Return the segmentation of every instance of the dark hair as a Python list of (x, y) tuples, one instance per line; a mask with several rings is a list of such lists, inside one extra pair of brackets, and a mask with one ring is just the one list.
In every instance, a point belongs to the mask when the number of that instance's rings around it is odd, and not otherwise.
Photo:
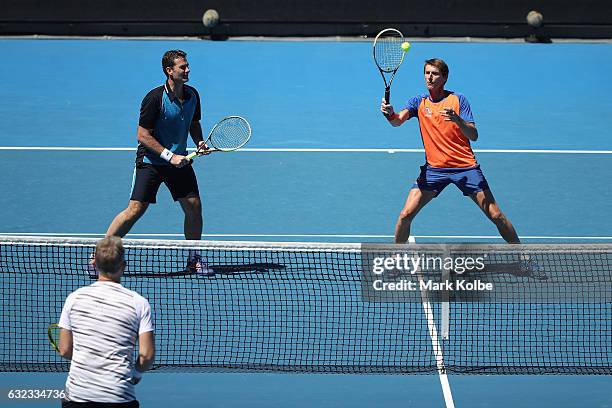
[(178, 58), (186, 58), (187, 54), (186, 52), (176, 49), (178, 50), (170, 50), (165, 52), (162, 58), (162, 69), (165, 75), (168, 77), (168, 75), (166, 72), (166, 68), (171, 67), (173, 67), (175, 63), (174, 61)]
[(439, 69), (443, 77), (447, 78), (449, 73), (449, 69), (447, 64), (441, 59), (436, 58), (432, 58), (425, 61), (424, 68), (424, 70), (427, 65), (431, 65)]
[(125, 253), (121, 238), (114, 236), (109, 236), (97, 242), (95, 254), (95, 263), (96, 267), (101, 273), (110, 274), (115, 274), (120, 271), (124, 261), (124, 253)]

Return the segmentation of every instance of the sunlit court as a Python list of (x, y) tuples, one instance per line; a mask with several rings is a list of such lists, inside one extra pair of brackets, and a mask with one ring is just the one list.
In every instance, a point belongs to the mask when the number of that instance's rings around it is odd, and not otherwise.
[[(460, 13), (448, 24), (419, 7), (394, 19), (384, 13), (365, 22), (348, 18), (373, 13), (372, 6), (358, 1), (345, 19), (321, 16), (298, 1), (293, 10), (264, 11), (249, 7), (242, 16), (233, 1), (226, 6), (210, 2), (192, 19), (170, 15), (160, 24), (149, 11), (140, 22), (117, 16), (117, 24), (83, 14), (82, 20), (40, 18), (27, 29), (16, 5), (1, 28), (3, 102), (0, 106), (0, 163), (3, 193), (0, 197), (0, 314), (4, 322), (0, 335), (0, 399), (2, 407), (57, 406), (71, 397), (65, 382), (86, 349), (103, 360), (116, 354), (93, 351), (113, 334), (101, 328), (84, 342), (74, 316), (72, 331), (59, 322), (67, 297), (77, 289), (99, 284), (107, 274), (96, 252), (96, 243), (109, 232), (126, 231), (120, 284), (149, 301), (155, 348), (153, 365), (127, 387), (143, 407), (189, 406), (234, 407), (606, 407), (612, 405), (612, 193), (609, 180), (612, 157), (610, 122), (612, 82), (605, 77), (612, 67), (611, 22), (571, 7), (532, 13), (511, 1), (505, 26), (486, 9), (471, 22)], [(139, 168), (194, 169), (204, 221), (200, 240), (195, 194), (181, 194), (187, 175), (161, 185), (153, 203)], [(146, 208), (131, 227), (119, 226), (120, 215), (134, 200)], [(58, 325), (74, 337), (72, 360), (62, 358)], [(478, 168), (486, 182), (461, 172), (446, 188), (432, 178)], [(429, 199), (417, 212), (407, 204), (416, 190)], [(137, 371), (139, 352), (136, 346), (124, 366)], [(167, 68), (161, 58), (169, 50), (184, 50), (186, 57), (171, 57)], [(325, 6), (330, 14), (348, 5), (333, 1)], [(172, 126), (187, 135), (186, 145), (169, 130)], [(447, 76), (433, 59), (442, 59), (449, 69)], [(103, 306), (83, 313), (107, 315)], [(514, 229), (519, 242), (508, 243)]]

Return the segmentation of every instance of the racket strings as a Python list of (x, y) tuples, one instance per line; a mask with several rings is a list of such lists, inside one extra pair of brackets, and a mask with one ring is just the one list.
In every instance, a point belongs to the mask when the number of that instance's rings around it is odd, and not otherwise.
[(244, 145), (250, 139), (250, 128), (247, 122), (241, 118), (229, 118), (218, 124), (210, 138), (210, 145), (215, 148), (221, 150), (234, 150)]
[(399, 35), (394, 35), (392, 36), (387, 36), (378, 38), (374, 47), (374, 54), (376, 62), (381, 69), (386, 72), (392, 72), (401, 65), (403, 57), (403, 50), (400, 48), (404, 38)]

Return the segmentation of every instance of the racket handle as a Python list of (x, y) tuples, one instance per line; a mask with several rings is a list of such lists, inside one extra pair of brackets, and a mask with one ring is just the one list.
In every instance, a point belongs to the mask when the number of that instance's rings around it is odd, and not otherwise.
[(185, 157), (189, 160), (193, 160), (197, 155), (197, 152), (193, 152), (189, 154)]
[(389, 104), (390, 98), (390, 88), (386, 88), (385, 93), (385, 97), (384, 97), (386, 105), (387, 104)]

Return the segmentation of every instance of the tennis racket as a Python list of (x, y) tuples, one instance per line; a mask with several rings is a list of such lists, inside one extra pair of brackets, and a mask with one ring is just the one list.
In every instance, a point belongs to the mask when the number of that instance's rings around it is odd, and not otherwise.
[(58, 345), (59, 339), (59, 333), (60, 329), (58, 325), (59, 324), (50, 324), (48, 328), (48, 337), (51, 345), (56, 352), (59, 353), (59, 349)]
[(189, 161), (203, 153), (218, 151), (227, 152), (236, 150), (242, 147), (249, 141), (252, 132), (249, 124), (247, 120), (239, 116), (229, 116), (224, 118), (215, 125), (211, 131), (205, 143), (209, 148), (205, 150), (198, 150), (186, 156)]
[[(402, 45), (405, 41), (402, 33), (398, 29), (388, 28), (378, 33), (373, 42), (373, 52), (374, 60), (383, 78), (385, 85), (385, 101), (388, 105), (390, 98), (390, 87), (397, 72), (404, 59), (407, 49), (403, 49)], [(390, 78), (388, 82), (385, 74), (390, 74)]]

